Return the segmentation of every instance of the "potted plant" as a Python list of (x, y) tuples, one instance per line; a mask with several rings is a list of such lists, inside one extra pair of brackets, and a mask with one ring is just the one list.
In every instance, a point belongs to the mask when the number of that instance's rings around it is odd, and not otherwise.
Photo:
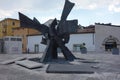
[(84, 46), (87, 44), (83, 43), (81, 44), (80, 45), (80, 52), (84, 54), (88, 53), (87, 52), (87, 48)]
[(119, 48), (117, 48), (116, 42), (113, 43), (112, 54), (117, 55), (119, 55)]

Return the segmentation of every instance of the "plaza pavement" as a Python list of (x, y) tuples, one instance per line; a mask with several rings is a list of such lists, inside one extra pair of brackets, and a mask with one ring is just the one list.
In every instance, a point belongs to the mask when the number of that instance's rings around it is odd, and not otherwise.
[[(49, 64), (45, 64), (43, 68), (33, 69), (28, 69), (24, 67), (17, 65), (14, 63), (6, 65), (2, 64), (1, 64), (2, 62), (11, 60), (21, 57), (26, 57), (27, 59), (30, 58), (41, 57), (42, 55), (42, 53), (36, 54), (0, 54), (0, 76), (0, 80), (120, 80), (120, 55), (113, 55), (109, 52), (105, 53), (107, 52), (89, 52), (86, 54), (82, 54), (78, 52), (76, 53), (74, 52), (73, 54), (78, 58), (90, 60), (94, 60), (99, 62), (100, 63), (96, 66), (99, 67), (103, 70), (101, 71), (97, 71), (93, 74), (76, 74), (68, 73), (70, 74), (56, 73), (46, 73), (45, 71), (48, 65)], [(76, 61), (78, 60), (71, 62), (69, 62), (77, 65), (78, 65), (82, 64)], [(61, 56), (62, 56), (62, 54), (58, 54)]]

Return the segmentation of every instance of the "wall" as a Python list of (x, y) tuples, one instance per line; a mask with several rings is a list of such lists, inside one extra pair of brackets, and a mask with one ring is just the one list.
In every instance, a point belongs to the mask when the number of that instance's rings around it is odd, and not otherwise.
[(44, 52), (44, 51), (46, 47), (47, 46), (40, 43), (42, 38), (42, 36), (41, 35), (37, 35), (35, 36), (28, 36), (27, 40), (28, 38), (28, 42), (27, 49), (29, 49), (29, 52), (35, 52), (35, 44), (38, 44), (39, 46), (39, 52)]
[(19, 20), (15, 19), (7, 18), (1, 21), (0, 22), (0, 38), (3, 38), (5, 36), (13, 36), (13, 28), (19, 27), (20, 25), (20, 24)]
[(18, 54), (22, 53), (22, 38), (20, 37), (11, 36), (8, 36), (4, 37), (4, 52), (6, 53), (10, 53), (8, 54), (14, 53)]
[[(101, 52), (105, 51), (104, 46), (102, 44), (105, 38), (111, 36), (109, 35), (116, 37), (119, 41), (120, 39), (120, 35), (119, 37), (120, 31), (120, 27), (113, 26), (111, 25), (112, 26), (104, 25), (100, 25), (96, 24), (95, 27), (95, 50)], [(120, 48), (120, 46), (117, 47)]]
[(21, 36), (22, 38), (22, 43), (23, 47), (22, 45), (22, 50), (23, 52), (27, 52), (27, 35), (35, 34), (39, 34), (41, 33), (36, 30), (28, 28), (18, 27), (20, 28), (14, 28), (13, 33), (14, 36)]
[(22, 52), (26, 52), (26, 50), (27, 46), (26, 48), (27, 40), (26, 35), (28, 35), (28, 30), (25, 28), (14, 28), (13, 33), (14, 36), (18, 36), (22, 37)]
[[(70, 40), (68, 44), (65, 45), (72, 51), (73, 51), (73, 45), (76, 44), (80, 44), (84, 42), (85, 44), (86, 42), (86, 46), (89, 52), (90, 51), (94, 51), (95, 48), (94, 43), (94, 33), (90, 33), (86, 34), (71, 34), (70, 36)], [(34, 52), (35, 50), (34, 51), (35, 45), (36, 44), (40, 45), (39, 46), (39, 52), (44, 52), (44, 51), (46, 47), (47, 46), (40, 43), (42, 38), (42, 36), (41, 35), (38, 35), (34, 36), (28, 36), (28, 44), (27, 49), (28, 47), (30, 52)]]
[(68, 44), (66, 44), (71, 51), (73, 51), (73, 45), (76, 44), (80, 44), (85, 43), (87, 45), (85, 45), (88, 51), (94, 51), (95, 48), (94, 43), (94, 33), (85, 33), (87, 34), (83, 33), (85, 34), (71, 34), (70, 36), (70, 40)]

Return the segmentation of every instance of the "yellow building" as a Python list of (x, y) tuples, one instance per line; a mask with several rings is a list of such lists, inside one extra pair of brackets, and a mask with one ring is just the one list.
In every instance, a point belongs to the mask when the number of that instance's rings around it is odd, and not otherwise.
[(41, 33), (37, 31), (37, 30), (25, 28), (20, 27), (20, 21), (16, 19), (8, 18), (5, 19), (1, 21), (0, 22), (0, 38), (3, 38), (5, 36), (21, 36), (22, 38), (22, 51), (25, 52), (27, 51), (27, 35), (39, 34)]
[(5, 19), (1, 21), (0, 22), (0, 38), (3, 38), (5, 36), (13, 36), (13, 28), (20, 27), (20, 21), (16, 19), (8, 18)]
[(40, 32), (36, 30), (28, 28), (27, 28), (17, 27), (19, 28), (14, 28), (13, 31), (13, 36), (21, 36), (22, 38), (22, 50), (23, 52), (27, 52), (27, 35), (29, 35), (40, 34)]

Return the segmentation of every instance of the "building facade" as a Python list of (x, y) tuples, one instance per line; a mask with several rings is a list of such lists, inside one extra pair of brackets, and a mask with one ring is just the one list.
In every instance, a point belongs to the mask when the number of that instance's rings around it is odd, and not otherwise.
[(27, 36), (28, 43), (27, 48), (29, 51), (29, 52), (33, 53), (44, 52), (44, 51), (46, 47), (46, 45), (42, 44), (41, 45), (42, 35), (29, 35), (31, 36)]
[[(69, 43), (66, 44), (66, 45), (71, 51), (75, 52), (79, 52), (80, 50), (80, 46), (79, 45), (83, 43), (85, 43), (88, 51), (94, 51), (95, 50), (94, 37), (94, 33), (86, 33), (82, 34), (78, 33), (79, 34), (71, 34), (70, 37)], [(35, 53), (38, 52), (44, 52), (44, 51), (46, 47), (46, 45), (42, 44), (41, 45), (42, 35), (34, 35), (32, 36), (28, 36), (28, 44), (27, 48), (28, 48), (30, 52), (34, 53), (35, 51)]]
[(19, 20), (10, 18), (7, 18), (1, 21), (0, 22), (0, 38), (3, 38), (5, 36), (13, 36), (13, 28), (15, 28), (20, 27), (20, 23)]
[[(68, 44), (65, 45), (72, 51), (76, 52), (80, 51), (80, 47), (79, 49), (80, 44), (84, 43), (87, 45), (85, 45), (88, 51), (91, 51), (102, 52), (100, 53), (105, 52), (110, 52), (113, 50), (111, 49), (115, 47), (119, 48), (120, 51), (120, 26), (117, 26), (109, 24), (100, 24), (96, 23), (95, 26), (96, 27), (88, 27), (83, 29), (79, 29), (77, 33), (73, 34), (70, 35), (70, 39)], [(40, 44), (42, 37), (42, 35), (35, 35), (31, 36), (28, 36), (28, 44), (27, 48), (29, 48), (30, 52), (44, 52), (44, 51), (46, 47), (45, 45), (41, 44)]]
[(114, 43), (116, 47), (120, 49), (120, 34), (119, 36), (120, 32), (120, 26), (117, 26), (109, 24), (104, 24), (96, 23), (95, 26), (95, 50), (98, 51), (102, 52), (105, 51), (111, 51), (114, 46)]
[(13, 36), (18, 36), (22, 37), (22, 50), (23, 52), (27, 52), (28, 51), (27, 48), (27, 35), (29, 35), (40, 34), (40, 32), (36, 30), (28, 28), (27, 28), (17, 27), (19, 28), (14, 28), (13, 31)]
[[(66, 44), (66, 45), (71, 51), (75, 52), (79, 52), (80, 50), (80, 44), (81, 44), (85, 43), (86, 45), (84, 46), (86, 46), (88, 51), (94, 51), (95, 49), (95, 43), (94, 42), (95, 38), (94, 27), (90, 28), (86, 28), (81, 30), (82, 29), (79, 30), (75, 33), (70, 34), (70, 38), (69, 43)], [(28, 43), (27, 47), (29, 50), (29, 51), (34, 53), (35, 52), (44, 52), (44, 51), (46, 47), (46, 45), (42, 44), (41, 45), (42, 35), (28, 35), (28, 38), (27, 36)]]
[(0, 37), (1, 39), (7, 36), (15, 36), (22, 37), (22, 51), (25, 52), (27, 51), (27, 46), (26, 48), (27, 42), (27, 37), (26, 39), (27, 35), (35, 34), (39, 34), (41, 33), (37, 31), (37, 30), (25, 28), (20, 27), (20, 21), (16, 19), (8, 18), (7, 18), (1, 21), (0, 22)]
[(6, 36), (3, 38), (4, 42), (4, 53), (11, 54), (15, 53), (16, 54), (21, 54), (22, 52), (22, 37), (12, 36)]

